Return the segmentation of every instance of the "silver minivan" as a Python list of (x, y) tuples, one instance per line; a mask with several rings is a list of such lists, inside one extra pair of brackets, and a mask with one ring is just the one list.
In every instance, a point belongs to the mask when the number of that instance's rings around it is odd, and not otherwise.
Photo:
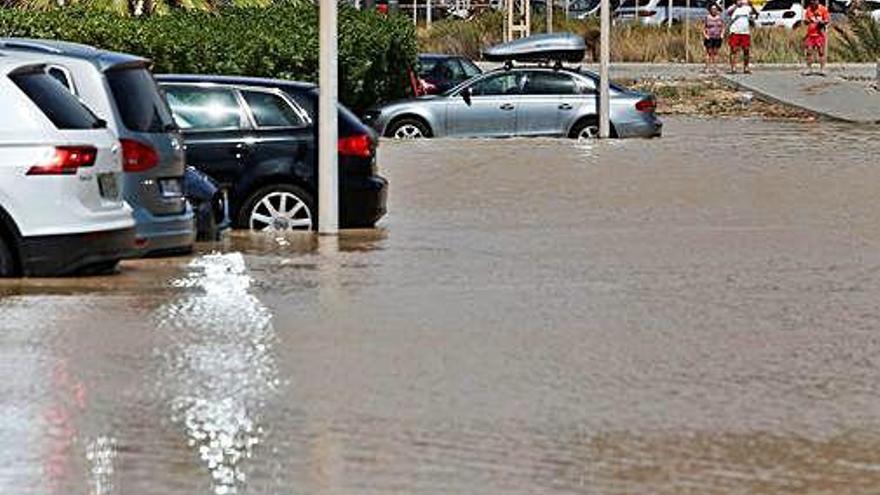
[(125, 200), (133, 207), (136, 224), (136, 242), (141, 255), (167, 254), (191, 251), (195, 238), (194, 215), (184, 196), (183, 181), (185, 163), (182, 139), (150, 70), (150, 61), (141, 57), (102, 50), (87, 45), (51, 40), (4, 38), (0, 40), (0, 51), (14, 53), (19, 57), (28, 57), (45, 64), (47, 72), (67, 87), (100, 117), (107, 121), (109, 128), (119, 137), (123, 156), (124, 181), (123, 192)]

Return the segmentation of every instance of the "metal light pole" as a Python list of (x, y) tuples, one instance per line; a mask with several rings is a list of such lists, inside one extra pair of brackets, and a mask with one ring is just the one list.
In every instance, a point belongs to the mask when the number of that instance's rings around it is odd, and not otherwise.
[(601, 0), (600, 7), (600, 68), (599, 73), (600, 77), (599, 100), (599, 137), (606, 138), (610, 137), (610, 102), (609, 95), (610, 89), (609, 72), (610, 50), (610, 0)]
[(338, 86), (337, 27), (337, 0), (320, 0), (319, 22), (320, 26), (319, 101), (319, 122), (318, 213), (319, 233), (334, 235), (338, 233), (338, 148), (337, 109)]
[(546, 16), (547, 27), (546, 32), (551, 34), (553, 31), (553, 0), (545, 0)]
[(673, 0), (668, 0), (667, 7), (667, 30), (671, 29), (672, 24), (672, 20), (673, 12), (672, 14), (673, 4)]
[(432, 24), (432, 0), (427, 0), (426, 3), (426, 28), (430, 28)]
[(690, 0), (686, 0), (685, 13), (684, 27), (685, 33), (685, 63), (689, 63), (689, 33), (690, 25), (689, 21), (690, 13)]

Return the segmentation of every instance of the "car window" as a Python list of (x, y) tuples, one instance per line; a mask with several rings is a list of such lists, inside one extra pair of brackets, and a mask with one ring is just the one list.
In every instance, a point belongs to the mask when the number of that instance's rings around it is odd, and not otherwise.
[(470, 78), (481, 74), (482, 72), (473, 62), (467, 59), (459, 59), (464, 71), (467, 78)]
[(566, 74), (557, 72), (537, 71), (533, 71), (528, 74), (524, 90), (524, 94), (531, 95), (572, 95), (578, 93), (577, 87), (573, 78)]
[(438, 60), (437, 58), (429, 57), (420, 57), (418, 60), (419, 71), (419, 75), (423, 77), (428, 74), (434, 69), (437, 64)]
[(597, 92), (597, 82), (590, 77), (585, 77), (578, 80), (579, 92), (583, 94), (593, 94)]
[(244, 127), (244, 120), (240, 105), (234, 91), (226, 88), (189, 86), (166, 86), (165, 90), (167, 99), (176, 123), (183, 130), (206, 130), (239, 129)]
[(46, 70), (47, 74), (55, 79), (66, 88), (73, 93), (74, 91), (73, 85), (69, 78), (67, 71), (59, 67), (55, 66), (49, 66)]
[(71, 93), (54, 78), (43, 71), (36, 72), (13, 74), (8, 76), (46, 116), (59, 130), (78, 130), (99, 128), (103, 125), (100, 119), (96, 116)]
[(128, 129), (135, 132), (147, 132), (152, 133), (165, 132), (173, 123), (171, 115), (165, 102), (160, 93), (156, 84), (148, 70), (144, 68), (114, 69), (105, 73), (115, 102), (124, 125)]
[(304, 122), (300, 116), (291, 106), (286, 100), (277, 94), (259, 91), (242, 91), (242, 94), (250, 109), (254, 118), (256, 124), (260, 127), (296, 127), (303, 126)]
[(472, 95), (477, 96), (506, 95), (519, 94), (520, 90), (519, 81), (520, 83), (520, 73), (510, 72), (502, 72), (504, 73), (495, 74), (482, 79), (470, 86)]

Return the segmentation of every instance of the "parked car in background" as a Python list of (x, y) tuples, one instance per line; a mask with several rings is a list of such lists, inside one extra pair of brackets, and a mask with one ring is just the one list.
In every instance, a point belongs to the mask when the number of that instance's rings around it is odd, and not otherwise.
[[(583, 20), (591, 17), (598, 16), (599, 8), (601, 3), (600, 0), (570, 0), (568, 4), (568, 18)], [(530, 4), (533, 10), (535, 15), (546, 15), (546, 0), (531, 0)], [(564, 1), (556, 0), (554, 4), (555, 8), (554, 12), (564, 13), (565, 5)], [(620, 5), (620, 0), (611, 0), (610, 5), (612, 14)]]
[(482, 74), (482, 70), (468, 58), (454, 55), (432, 54), (421, 54), (418, 58), (418, 76), (422, 94), (438, 94), (444, 92), (473, 77)]
[[(317, 89), (314, 85), (281, 80), (226, 76), (180, 75), (159, 75), (158, 79), (165, 93), (175, 119), (183, 131), (188, 163), (210, 176), (228, 192), (230, 213), (236, 227), (257, 230), (317, 229)], [(339, 106), (339, 150), (340, 223), (342, 227), (371, 227), (386, 213), (387, 181), (377, 174), (375, 135), (348, 110)]]
[(80, 44), (49, 40), (0, 38), (0, 52), (19, 56), (44, 63), (48, 74), (55, 78), (77, 96), (97, 114), (120, 139), (124, 173), (123, 196), (134, 209), (138, 247), (142, 255), (155, 255), (191, 251), (195, 239), (194, 216), (183, 194), (184, 156), (181, 136), (149, 70), (150, 62), (142, 57), (111, 52)]
[(804, 8), (800, 2), (796, 0), (770, 0), (759, 10), (756, 24), (761, 27), (783, 27), (789, 29), (795, 29), (802, 25), (804, 17)]
[(616, 21), (621, 23), (636, 22), (646, 25), (662, 25), (668, 22), (671, 16), (672, 23), (676, 24), (684, 21), (686, 17), (692, 21), (703, 21), (708, 14), (707, 9), (710, 0), (672, 0), (671, 11), (670, 9), (669, 0), (624, 0), (614, 14)]
[[(530, 65), (496, 70), (470, 80), (443, 94), (395, 102), (368, 110), (365, 114), (366, 121), (382, 136), (404, 139), (439, 137), (559, 136), (581, 139), (595, 137), (598, 133), (598, 76), (594, 73), (572, 69), (558, 69)], [(612, 84), (610, 89), (612, 135), (618, 137), (652, 137), (661, 135), (662, 124), (655, 114), (655, 101), (653, 96)]]
[(46, 66), (14, 57), (0, 57), (0, 141), (0, 276), (41, 276), (70, 274), (86, 271), (102, 272), (112, 269), (122, 259), (134, 254), (135, 232), (131, 210), (121, 197), (121, 151), (118, 141), (101, 120), (44, 71)]
[[(874, 21), (880, 22), (880, 0), (862, 0), (861, 2), (857, 2), (857, 10), (858, 14), (870, 16)], [(833, 16), (831, 21), (834, 22)]]
[(185, 170), (183, 187), (185, 196), (191, 205), (196, 218), (196, 240), (201, 241), (215, 241), (220, 240), (222, 233), (231, 226), (226, 198), (222, 189), (216, 181), (206, 174), (191, 166), (187, 166)]

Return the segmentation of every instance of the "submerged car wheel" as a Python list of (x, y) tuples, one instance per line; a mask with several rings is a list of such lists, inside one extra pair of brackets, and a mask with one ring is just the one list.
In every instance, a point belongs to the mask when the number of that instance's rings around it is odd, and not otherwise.
[[(580, 121), (574, 126), (572, 128), (569, 134), (570, 138), (580, 141), (584, 141), (599, 138), (599, 124), (597, 119), (593, 118), (585, 118)], [(610, 131), (610, 137), (614, 138), (618, 135), (612, 123)]]
[(599, 137), (599, 125), (597, 120), (593, 119), (585, 119), (577, 124), (571, 131), (570, 136), (571, 137), (580, 141), (594, 139)]
[(280, 184), (265, 187), (257, 191), (250, 196), (239, 213), (238, 226), (256, 231), (281, 231), (312, 230), (316, 228), (314, 202), (311, 195), (300, 188), (292, 185)]
[(394, 123), (386, 133), (386, 137), (392, 137), (396, 139), (417, 139), (426, 138), (431, 136), (430, 132), (424, 123), (416, 119), (404, 118)]
[(6, 240), (0, 237), (0, 277), (9, 277), (15, 275), (15, 266), (13, 257)]

